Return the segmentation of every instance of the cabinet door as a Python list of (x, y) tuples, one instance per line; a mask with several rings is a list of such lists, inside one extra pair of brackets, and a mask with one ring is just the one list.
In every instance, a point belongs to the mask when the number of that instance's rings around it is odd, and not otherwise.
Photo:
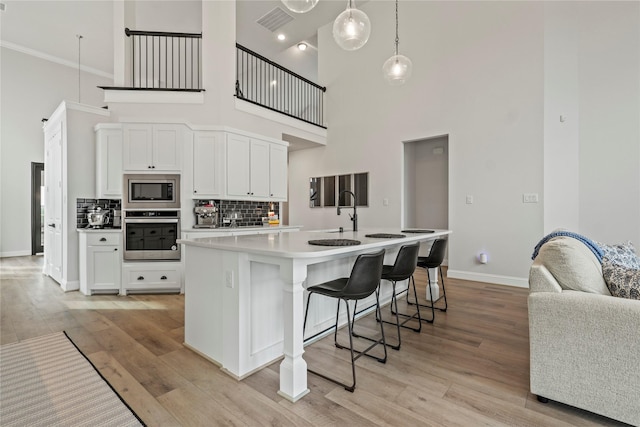
[(180, 125), (153, 125), (153, 134), (152, 169), (167, 171), (181, 171), (181, 151), (183, 147), (182, 141), (184, 128)]
[(270, 194), (269, 189), (269, 142), (258, 140), (251, 140), (250, 159), (250, 164), (251, 196), (255, 198), (259, 198), (264, 200), (268, 199)]
[(120, 290), (121, 276), (120, 252), (117, 246), (104, 245), (106, 246), (88, 246), (88, 263), (87, 268), (89, 280), (88, 286), (88, 290)]
[(226, 165), (227, 175), (227, 195), (245, 199), (250, 197), (250, 138), (234, 134), (227, 134), (227, 143), (226, 147), (227, 153), (227, 161)]
[(122, 163), (123, 154), (122, 141), (122, 129), (99, 129), (96, 134), (97, 140), (96, 183), (96, 198), (122, 198), (122, 174), (123, 170)]
[(224, 147), (223, 138), (220, 133), (209, 131), (199, 131), (194, 133), (193, 156), (193, 197), (200, 198), (221, 197), (223, 190), (224, 164)]
[(153, 140), (152, 126), (143, 124), (141, 125), (138, 124), (134, 125), (125, 125), (123, 132), (124, 145), (123, 154), (123, 166), (124, 170), (151, 170), (153, 167), (152, 163), (153, 159), (152, 155), (153, 149), (152, 138)]
[(270, 144), (269, 159), (269, 172), (270, 194), (270, 199), (282, 201), (286, 201), (287, 197), (287, 147), (282, 145), (274, 144)]

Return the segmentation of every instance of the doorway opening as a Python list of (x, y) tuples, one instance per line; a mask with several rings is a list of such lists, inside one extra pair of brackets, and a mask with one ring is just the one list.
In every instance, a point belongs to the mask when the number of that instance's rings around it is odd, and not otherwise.
[(44, 163), (31, 162), (31, 167), (31, 252), (32, 255), (40, 254), (44, 252), (44, 200), (43, 196), (44, 190)]
[(448, 229), (449, 205), (449, 146), (448, 135), (444, 135), (417, 140), (404, 142), (404, 180), (403, 227), (409, 228)]

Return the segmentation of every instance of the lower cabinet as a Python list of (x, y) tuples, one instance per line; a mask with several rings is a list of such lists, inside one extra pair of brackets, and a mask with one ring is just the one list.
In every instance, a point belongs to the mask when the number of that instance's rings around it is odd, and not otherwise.
[(176, 262), (131, 262), (122, 264), (122, 279), (121, 294), (126, 295), (131, 292), (134, 293), (165, 293), (182, 292), (182, 263), (178, 261)]
[(90, 295), (98, 293), (120, 293), (121, 285), (121, 259), (122, 247), (121, 234), (119, 231), (113, 232), (85, 231), (80, 233), (79, 237), (80, 271), (80, 291), (85, 295)]

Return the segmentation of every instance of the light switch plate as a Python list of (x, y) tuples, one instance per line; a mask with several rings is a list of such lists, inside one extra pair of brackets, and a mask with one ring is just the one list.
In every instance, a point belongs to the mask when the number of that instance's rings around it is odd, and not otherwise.
[(466, 198), (466, 204), (473, 204), (474, 200), (473, 196), (471, 195), (467, 195)]

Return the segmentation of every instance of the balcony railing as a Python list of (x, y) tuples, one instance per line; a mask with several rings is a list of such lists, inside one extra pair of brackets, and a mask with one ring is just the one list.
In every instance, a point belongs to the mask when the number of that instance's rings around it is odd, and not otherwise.
[(266, 108), (326, 129), (324, 122), (324, 93), (326, 89), (256, 53), (243, 46), (236, 44), (236, 84), (235, 93), (237, 98)]
[(130, 85), (126, 87), (100, 87), (104, 89), (118, 89), (197, 92), (202, 90), (201, 62), (202, 50), (202, 33), (186, 33), (143, 31), (137, 31), (126, 28), (125, 33), (131, 40), (131, 76)]

